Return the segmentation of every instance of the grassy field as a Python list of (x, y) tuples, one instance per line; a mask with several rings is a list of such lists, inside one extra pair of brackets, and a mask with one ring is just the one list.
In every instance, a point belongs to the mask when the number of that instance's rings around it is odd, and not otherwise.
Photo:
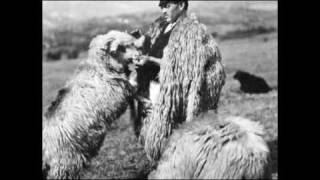
[[(220, 47), (227, 73), (227, 80), (222, 92), (220, 100), (219, 113), (224, 114), (240, 115), (262, 123), (266, 131), (265, 139), (268, 143), (270, 147), (272, 155), (272, 165), (273, 179), (277, 179), (278, 175), (277, 153), (278, 127), (278, 94), (277, 90), (278, 82), (278, 51), (277, 33), (273, 33), (241, 39), (234, 39), (218, 42)], [(150, 167), (142, 148), (137, 142), (132, 129), (129, 119), (128, 111), (117, 121), (113, 125), (105, 139), (104, 144), (99, 153), (92, 161), (88, 168), (82, 174), (82, 178), (88, 179), (91, 178), (97, 179), (102, 178), (143, 178), (147, 176)], [(55, 62), (43, 62), (43, 111), (45, 111), (47, 106), (55, 97), (57, 92), (64, 84), (67, 79), (70, 78), (81, 59), (75, 60), (63, 60)], [(239, 90), (240, 84), (231, 78), (234, 72), (240, 69), (261, 76), (275, 89), (267, 94), (255, 95), (242, 94)]]

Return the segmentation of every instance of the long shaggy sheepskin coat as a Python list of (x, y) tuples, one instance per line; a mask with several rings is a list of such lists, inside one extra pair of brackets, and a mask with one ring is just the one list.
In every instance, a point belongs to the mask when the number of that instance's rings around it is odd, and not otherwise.
[[(104, 139), (108, 126), (126, 110), (128, 100), (133, 96), (133, 88), (129, 83), (125, 76), (125, 68), (129, 61), (129, 57), (140, 53), (133, 47), (128, 47), (137, 40), (128, 34), (115, 31), (112, 31), (105, 35), (100, 35), (93, 39), (90, 45), (88, 59), (81, 63), (76, 73), (66, 84), (64, 88), (60, 90), (56, 99), (51, 105), (46, 113), (43, 128), (43, 168), (48, 178), (61, 179), (79, 178), (79, 172), (85, 165), (98, 151)], [(126, 53), (118, 52), (118, 47), (121, 46), (127, 48)], [(110, 55), (112, 51), (113, 55)]]
[(258, 123), (241, 117), (215, 117), (215, 114), (211, 112), (198, 118), (192, 122), (188, 122), (184, 124), (176, 130), (175, 130), (166, 143), (164, 152), (158, 164), (157, 169), (150, 173), (149, 178), (152, 179), (262, 179), (271, 178), (270, 166), (269, 165), (270, 157), (269, 150), (262, 136), (264, 134), (263, 129)]
[(177, 22), (171, 33), (168, 43), (164, 50), (159, 74), (160, 88), (154, 107), (150, 115), (144, 120), (144, 124), (141, 131), (141, 139), (144, 143), (145, 149), (149, 159), (154, 160), (159, 159), (161, 152), (164, 147), (163, 143), (171, 133), (176, 124), (186, 121), (188, 122), (195, 118), (199, 113), (204, 112), (210, 109), (217, 109), (217, 105), (219, 100), (221, 89), (225, 82), (225, 75), (224, 68), (221, 62), (221, 55), (215, 41), (211, 35), (207, 32), (206, 28), (203, 24), (199, 23), (196, 17), (194, 15), (190, 16), (182, 16)]

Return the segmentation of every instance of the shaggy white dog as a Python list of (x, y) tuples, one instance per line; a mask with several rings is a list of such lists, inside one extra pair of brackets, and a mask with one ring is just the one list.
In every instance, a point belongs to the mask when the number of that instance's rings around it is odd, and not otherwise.
[(126, 75), (128, 64), (132, 63), (133, 59), (141, 54), (140, 49), (144, 41), (144, 37), (137, 39), (129, 34), (117, 31), (111, 31), (105, 35), (100, 35), (94, 38), (90, 44), (90, 48), (88, 58), (81, 63), (76, 73), (59, 92), (56, 99), (48, 109), (45, 115), (43, 125), (43, 173), (46, 178), (62, 179), (79, 178), (79, 173), (81, 170), (99, 150), (101, 146), (110, 124), (112, 122), (125, 112), (129, 100), (134, 96), (134, 88), (129, 82)]

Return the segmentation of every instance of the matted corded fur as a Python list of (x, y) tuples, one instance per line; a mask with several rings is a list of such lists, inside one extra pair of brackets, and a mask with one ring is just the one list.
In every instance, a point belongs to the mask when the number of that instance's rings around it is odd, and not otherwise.
[(135, 39), (128, 34), (116, 31), (112, 31), (104, 35), (99, 35), (91, 41), (88, 58), (82, 62), (73, 77), (68, 81), (63, 89), (59, 91), (57, 98), (49, 108), (44, 117), (43, 130), (43, 168), (48, 178), (61, 179), (70, 179), (79, 178), (79, 173), (86, 164), (98, 151), (102, 144), (109, 125), (113, 121), (126, 111), (128, 99), (132, 98), (133, 92), (132, 87), (126, 78), (124, 72), (124, 68), (128, 62), (124, 59), (119, 59), (110, 55), (109, 52), (117, 49), (116, 45), (127, 43), (132, 43)]
[(240, 117), (228, 116), (230, 117), (218, 117), (211, 112), (202, 116), (191, 122), (187, 122), (174, 131), (166, 143), (165, 149), (156, 169), (148, 175), (150, 179), (271, 179), (270, 158), (270, 153), (267, 145), (263, 139), (264, 132), (262, 126), (256, 122)]
[(174, 29), (172, 30), (168, 44), (165, 48), (159, 73), (160, 89), (156, 102), (150, 115), (144, 119), (144, 125), (142, 126), (140, 139), (144, 144), (147, 155), (150, 160), (159, 160), (161, 152), (164, 147), (163, 143), (170, 135), (172, 130), (176, 124), (186, 121), (188, 122), (195, 118), (199, 113), (204, 112), (210, 109), (217, 109), (217, 105), (219, 100), (221, 90), (225, 82), (225, 76), (224, 68), (221, 62), (221, 55), (215, 41), (211, 35), (207, 32), (206, 28), (203, 24), (199, 23), (195, 15), (179, 19)]

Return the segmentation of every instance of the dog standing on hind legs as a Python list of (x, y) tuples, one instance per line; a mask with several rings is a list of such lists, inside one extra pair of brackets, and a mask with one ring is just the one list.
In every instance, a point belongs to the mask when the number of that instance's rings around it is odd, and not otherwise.
[(135, 92), (134, 88), (130, 83), (126, 75), (128, 64), (132, 63), (133, 58), (139, 56), (142, 52), (138, 49), (143, 46), (144, 36), (138, 39), (129, 34), (117, 31), (111, 31), (105, 35), (100, 35), (93, 39), (90, 44), (90, 48), (87, 60), (83, 61), (75, 74), (59, 92), (56, 99), (47, 110), (44, 119), (42, 136), (43, 134), (43, 174), (45, 178), (64, 179), (78, 179), (80, 172), (90, 160), (94, 156), (96, 155), (102, 144), (110, 124), (121, 115), (124, 113), (128, 105), (128, 101), (134, 97)]

